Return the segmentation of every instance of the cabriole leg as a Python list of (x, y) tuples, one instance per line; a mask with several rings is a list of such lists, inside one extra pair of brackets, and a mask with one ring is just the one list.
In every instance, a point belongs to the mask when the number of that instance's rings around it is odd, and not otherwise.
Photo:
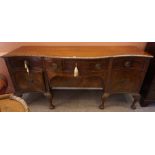
[(136, 105), (139, 101), (140, 103), (140, 98), (141, 98), (140, 94), (132, 94), (133, 100), (132, 104), (131, 105), (131, 109), (136, 109)]
[(111, 94), (107, 93), (104, 93), (102, 97), (102, 102), (99, 107), (100, 109), (104, 109), (104, 104), (106, 100), (109, 96)]
[(49, 107), (50, 109), (54, 109), (55, 107), (52, 102), (53, 98), (53, 94), (49, 92), (48, 92), (44, 94), (48, 99), (50, 103)]

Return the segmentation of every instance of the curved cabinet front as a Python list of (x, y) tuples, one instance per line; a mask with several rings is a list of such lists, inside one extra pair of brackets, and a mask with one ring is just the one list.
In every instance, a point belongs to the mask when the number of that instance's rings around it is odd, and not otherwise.
[(131, 57), (123, 57), (113, 58), (112, 62), (112, 66), (110, 78), (109, 91), (111, 93), (132, 93), (139, 93), (141, 86), (141, 84), (145, 75), (146, 70), (148, 66), (148, 61), (150, 60), (143, 57), (135, 57), (129, 56)]
[[(94, 88), (100, 88), (104, 89), (107, 82), (107, 78), (109, 67), (110, 60), (109, 58), (101, 59), (61, 59), (45, 58), (45, 66), (48, 77), (48, 79), (51, 88), (56, 87), (67, 87)], [(79, 75), (75, 76), (75, 68), (77, 68), (78, 74)]]

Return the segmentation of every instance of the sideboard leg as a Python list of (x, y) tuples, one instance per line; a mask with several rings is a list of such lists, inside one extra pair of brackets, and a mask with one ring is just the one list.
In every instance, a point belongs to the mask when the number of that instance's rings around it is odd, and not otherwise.
[(52, 109), (56, 108), (55, 107), (52, 102), (53, 96), (53, 94), (49, 92), (45, 93), (44, 94), (48, 99), (50, 102), (49, 108)]
[(111, 94), (107, 93), (104, 93), (102, 97), (102, 102), (99, 106), (100, 109), (104, 109), (104, 104), (106, 100), (109, 96)]
[(141, 98), (140, 94), (132, 94), (133, 98), (133, 101), (131, 105), (131, 109), (134, 109), (135, 111), (136, 107), (136, 103), (139, 102), (140, 102), (140, 98)]

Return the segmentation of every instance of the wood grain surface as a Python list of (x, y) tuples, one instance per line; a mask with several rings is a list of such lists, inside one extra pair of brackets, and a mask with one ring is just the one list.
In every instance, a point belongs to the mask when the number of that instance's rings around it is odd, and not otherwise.
[(152, 56), (144, 51), (139, 49), (139, 48), (132, 46), (23, 46), (19, 48), (3, 56), (3, 57), (22, 56), (35, 56), (52, 57), (57, 58), (55, 57), (62, 58), (73, 58), (71, 57), (80, 58), (98, 58), (111, 57), (130, 56), (137, 56), (148, 57), (152, 57)]

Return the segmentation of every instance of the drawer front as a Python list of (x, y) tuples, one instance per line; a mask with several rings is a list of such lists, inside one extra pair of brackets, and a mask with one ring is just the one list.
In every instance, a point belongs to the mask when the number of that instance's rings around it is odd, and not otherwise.
[(127, 68), (134, 69), (138, 69), (143, 70), (145, 65), (145, 58), (141, 57), (123, 57), (121, 58), (114, 58), (113, 61), (112, 68), (115, 69), (126, 69), (124, 68), (129, 69)]
[[(111, 59), (93, 59), (95, 60), (89, 59), (59, 59), (45, 58), (45, 65), (49, 81), (51, 87), (86, 87), (103, 88), (106, 81), (109, 63), (109, 60)], [(79, 75), (78, 77), (74, 77), (74, 70), (77, 65)]]
[(16, 89), (18, 89), (15, 91), (26, 92), (41, 91), (41, 92), (45, 90), (44, 80), (43, 77), (43, 73), (40, 71), (34, 71), (29, 74), (31, 75), (29, 75), (24, 71), (14, 71), (13, 74), (15, 82), (14, 84)]
[(20, 69), (25, 70), (25, 62), (30, 70), (37, 69), (42, 69), (42, 62), (41, 58), (37, 57), (12, 57), (8, 58), (9, 63), (11, 68), (14, 69)]
[(81, 73), (83, 75), (88, 73), (97, 72), (102, 72), (107, 69), (108, 69), (109, 63), (109, 59), (98, 59), (92, 60), (88, 59), (86, 60), (82, 60), (76, 59), (78, 60), (73, 59), (69, 60), (71, 59), (67, 60), (66, 58), (63, 62), (63, 71), (66, 72), (73, 72), (75, 67), (77, 66), (78, 70), (79, 70), (79, 74)]
[(53, 71), (57, 72), (58, 71), (69, 72), (73, 72), (76, 65), (77, 65), (78, 69), (82, 72), (82, 71), (86, 72), (87, 71), (91, 72), (96, 71), (103, 71), (103, 70), (108, 68), (109, 63), (109, 59), (105, 59), (91, 60), (86, 60), (80, 59), (82, 60), (76, 59), (55, 59), (45, 58), (45, 65), (47, 69)]
[(45, 66), (46, 70), (57, 73), (58, 72), (62, 71), (62, 61), (63, 60), (59, 59), (46, 58), (44, 59), (45, 61)]
[(97, 73), (101, 73), (108, 69), (109, 63), (109, 59), (98, 59), (92, 60), (84, 59), (59, 59), (45, 58), (45, 65), (46, 69), (48, 72), (52, 72), (52, 74), (62, 73), (70, 73), (70, 75), (72, 75), (74, 74), (74, 70), (77, 65), (78, 71), (80, 76), (84, 76), (93, 75)]

